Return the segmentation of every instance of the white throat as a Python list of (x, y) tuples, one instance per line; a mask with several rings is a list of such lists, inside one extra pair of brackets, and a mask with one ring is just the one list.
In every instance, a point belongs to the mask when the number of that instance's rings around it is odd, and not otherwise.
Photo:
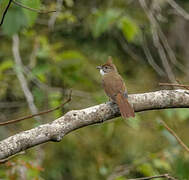
[(100, 73), (103, 77), (106, 73), (102, 70), (104, 69), (100, 69)]

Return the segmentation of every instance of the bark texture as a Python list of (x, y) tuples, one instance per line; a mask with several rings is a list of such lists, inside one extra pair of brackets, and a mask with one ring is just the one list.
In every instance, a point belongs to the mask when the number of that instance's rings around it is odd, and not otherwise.
[[(79, 128), (93, 124), (100, 123), (109, 120), (118, 116), (120, 116), (119, 110), (116, 104), (109, 102), (105, 103), (80, 110), (73, 110), (68, 112), (63, 116), (55, 120), (51, 123), (44, 124), (32, 129), (19, 133), (0, 141), (0, 159), (3, 159), (22, 151), (37, 145), (50, 141), (60, 141), (67, 134)], [(159, 91), (139, 94), (135, 94), (129, 95), (129, 102), (133, 105), (135, 112), (139, 112), (148, 110), (152, 110), (172, 108), (189, 108), (189, 91), (185, 90), (163, 90)]]

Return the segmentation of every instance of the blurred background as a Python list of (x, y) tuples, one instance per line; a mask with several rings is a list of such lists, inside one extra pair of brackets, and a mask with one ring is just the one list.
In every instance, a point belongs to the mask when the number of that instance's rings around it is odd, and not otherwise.
[[(189, 0), (183, 0), (178, 1), (172, 0), (89, 0), (14, 0), (8, 10), (3, 24), (0, 28), (0, 122), (6, 121), (59, 106), (67, 97), (71, 88), (73, 90), (72, 101), (63, 108), (52, 113), (18, 123), (1, 127), (0, 134), (0, 140), (22, 131), (33, 128), (43, 123), (48, 123), (61, 116), (69, 110), (81, 109), (102, 103), (108, 100), (101, 85), (101, 78), (96, 66), (105, 63), (108, 56), (112, 56), (114, 61), (125, 81), (130, 94), (147, 92), (172, 88), (159, 86), (158, 82), (174, 82), (178, 80), (186, 85), (189, 79), (189, 22)], [(149, 111), (142, 113), (137, 113), (135, 118), (126, 120), (120, 118), (103, 124), (86, 127), (75, 131), (69, 134), (59, 143), (47, 143), (28, 150), (23, 154), (16, 157), (4, 164), (0, 164), (0, 179), (23, 180), (55, 180), (105, 180), (120, 180), (168, 173), (182, 180), (189, 179), (189, 156), (180, 146), (170, 133), (160, 126), (159, 120), (165, 120), (186, 144), (189, 144), (188, 131), (189, 111), (185, 109), (168, 109), (170, 110)], [(0, 0), (0, 18), (8, 3), (8, 0)], [(29, 10), (21, 6), (29, 6)], [(53, 10), (57, 12), (47, 12)]]

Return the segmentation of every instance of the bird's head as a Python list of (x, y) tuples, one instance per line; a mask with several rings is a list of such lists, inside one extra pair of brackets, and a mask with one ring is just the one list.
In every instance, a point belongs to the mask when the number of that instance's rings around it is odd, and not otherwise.
[(112, 59), (113, 58), (109, 57), (106, 63), (100, 66), (96, 66), (98, 67), (96, 68), (100, 70), (100, 74), (103, 75), (104, 75), (111, 72), (117, 72), (117, 69), (115, 65), (113, 64)]

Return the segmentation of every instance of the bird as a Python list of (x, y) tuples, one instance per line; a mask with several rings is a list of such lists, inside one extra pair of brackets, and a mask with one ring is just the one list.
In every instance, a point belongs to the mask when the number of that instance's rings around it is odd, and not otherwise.
[(123, 79), (119, 73), (116, 67), (113, 63), (113, 61), (110, 55), (106, 63), (100, 66), (97, 66), (97, 69), (99, 69), (100, 73), (102, 76), (102, 84), (106, 94), (110, 99), (112, 101), (118, 105), (122, 118), (127, 119), (125, 118), (135, 117), (134, 109), (128, 101), (128, 95), (127, 91), (126, 86)]

